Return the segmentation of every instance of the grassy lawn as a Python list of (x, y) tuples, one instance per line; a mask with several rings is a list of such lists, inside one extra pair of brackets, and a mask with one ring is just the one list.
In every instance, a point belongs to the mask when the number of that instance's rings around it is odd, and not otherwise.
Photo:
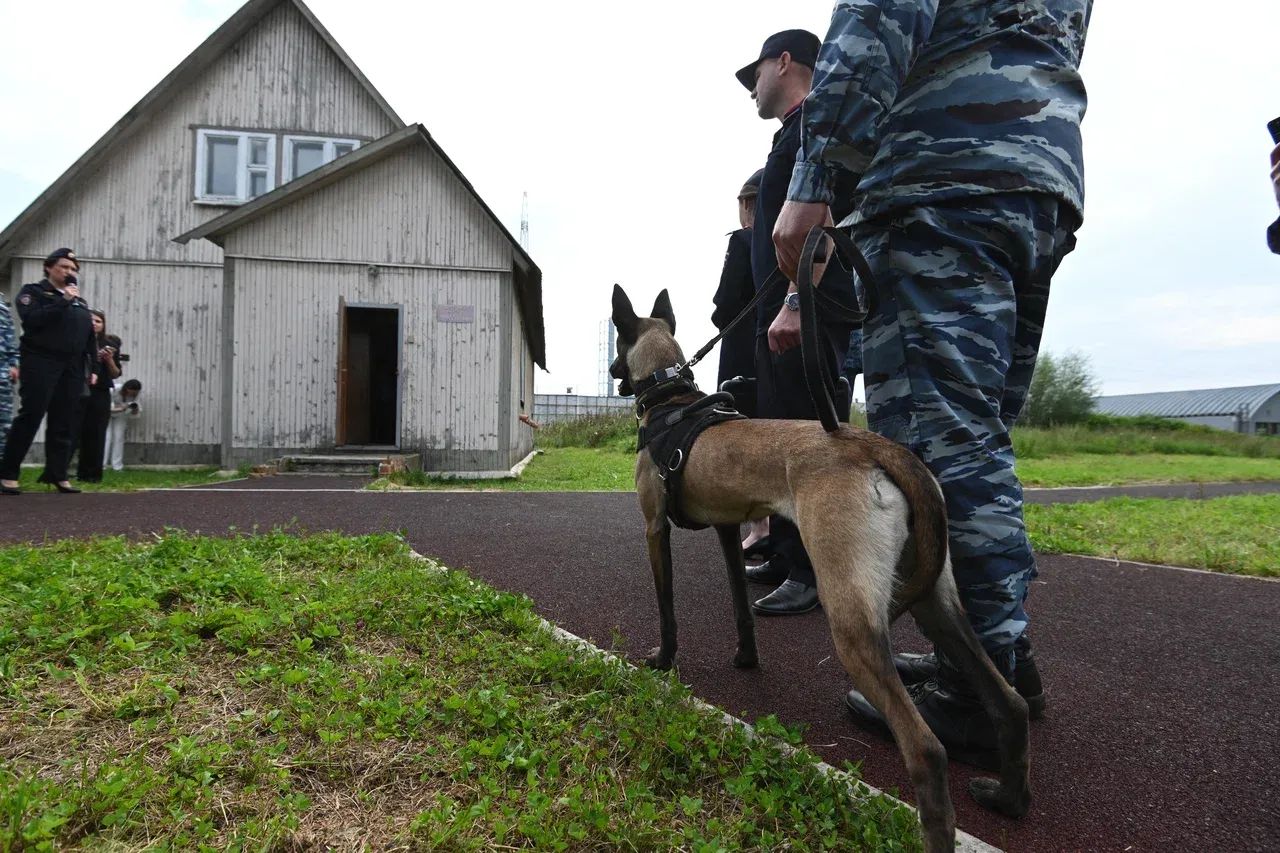
[[(394, 536), (297, 538), (278, 533), (220, 540), (172, 534), (141, 546), (117, 538), (0, 550), (0, 838), (5, 849), (396, 849), (685, 850), (798, 849), (919, 850), (915, 815), (883, 798), (851, 798), (843, 784), (820, 774), (805, 751), (789, 756), (775, 739), (758, 740), (689, 704), (686, 689), (667, 677), (630, 669), (563, 645), (540, 628), (529, 602), (415, 559)], [(799, 738), (768, 719), (757, 730), (794, 744)]]
[[(217, 467), (197, 467), (173, 470), (129, 469), (118, 472), (106, 469), (102, 483), (85, 483), (72, 479), (72, 485), (86, 492), (130, 492), (148, 488), (166, 488), (224, 482), (223, 478), (214, 477)], [(54, 490), (53, 486), (37, 483), (37, 479), (42, 469), (37, 467), (25, 467), (21, 470), (20, 487), (24, 490), (36, 493)]]
[(1172, 454), (1125, 455), (1119, 454), (1083, 454), (1041, 458), (1018, 458), (1017, 471), (1024, 485), (1030, 487), (1047, 487), (1157, 483), (1209, 482), (1227, 482), (1280, 480), (1280, 459), (1268, 458)]
[(397, 473), (389, 479), (376, 480), (366, 488), (376, 490), (394, 488), (499, 490), (506, 491), (628, 491), (634, 489), (635, 454), (608, 448), (550, 447), (533, 458), (519, 479), (487, 480), (441, 479), (424, 477), (421, 472)]
[(1280, 495), (1227, 496), (1208, 500), (1114, 499), (1093, 503), (1025, 506), (1024, 510), (1028, 532), (1035, 550), (1045, 553), (1075, 553), (1268, 577), (1280, 577)]

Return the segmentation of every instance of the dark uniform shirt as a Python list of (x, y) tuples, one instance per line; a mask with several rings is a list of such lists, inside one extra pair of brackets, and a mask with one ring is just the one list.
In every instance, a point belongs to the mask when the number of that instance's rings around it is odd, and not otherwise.
[[(801, 143), (801, 109), (792, 110), (783, 120), (783, 125), (774, 136), (772, 149), (765, 164), (757, 198), (751, 245), (751, 262), (755, 287), (760, 288), (777, 267), (777, 259), (772, 237), (773, 229), (784, 205)], [(822, 291), (842, 304), (852, 308), (857, 306), (852, 275), (837, 263), (829, 267), (820, 284)], [(770, 326), (782, 308), (787, 289), (780, 285), (757, 305), (757, 335), (766, 335)], [(852, 205), (846, 199), (832, 199), (834, 220), (838, 221), (852, 211)]]
[(16, 301), (18, 313), (22, 323), (21, 349), (51, 358), (64, 358), (72, 361), (87, 358), (86, 369), (91, 372), (97, 365), (97, 346), (92, 324), (92, 316), (86, 303), (78, 297), (69, 301), (46, 279), (39, 282), (25, 285), (20, 292)]

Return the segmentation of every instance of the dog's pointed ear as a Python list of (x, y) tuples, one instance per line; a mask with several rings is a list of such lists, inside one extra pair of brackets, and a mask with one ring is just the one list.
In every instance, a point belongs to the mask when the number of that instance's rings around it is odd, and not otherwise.
[(665, 321), (670, 328), (672, 334), (674, 335), (676, 327), (675, 319), (669, 296), (668, 291), (664, 288), (657, 297), (650, 316)]
[(637, 336), (638, 318), (629, 299), (621, 287), (615, 283), (613, 290), (612, 299), (612, 321), (621, 339), (629, 343), (634, 343)]

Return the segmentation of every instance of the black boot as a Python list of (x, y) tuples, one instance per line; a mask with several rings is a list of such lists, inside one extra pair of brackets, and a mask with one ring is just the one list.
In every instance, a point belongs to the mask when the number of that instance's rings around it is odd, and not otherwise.
[[(1046, 700), (1041, 680), (1028, 635), (1024, 632), (1015, 643), (1015, 689), (1027, 701), (1030, 720), (1036, 720), (1042, 717), (1046, 708)], [(938, 661), (934, 654), (899, 653), (894, 655), (894, 663), (901, 680), (908, 686), (929, 680), (935, 676), (938, 670)]]
[[(960, 673), (948, 667), (940, 667), (933, 678), (906, 686), (907, 690), (922, 718), (945, 748), (950, 759), (989, 771), (998, 771), (1000, 767), (996, 728), (977, 697), (964, 684)], [(846, 694), (846, 704), (859, 723), (889, 739), (892, 735), (885, 718), (856, 688)]]
[(777, 616), (798, 615), (809, 612), (818, 607), (820, 602), (817, 587), (804, 584), (787, 578), (780, 586), (768, 595), (754, 602), (751, 608), (755, 614), (765, 616)]

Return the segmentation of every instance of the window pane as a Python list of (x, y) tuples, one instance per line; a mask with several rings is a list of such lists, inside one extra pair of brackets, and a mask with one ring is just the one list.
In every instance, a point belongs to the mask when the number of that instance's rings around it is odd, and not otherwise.
[(265, 172), (255, 171), (249, 171), (249, 197), (254, 198), (267, 192), (267, 176)]
[(354, 146), (349, 143), (334, 143), (334, 154), (335, 158), (343, 156), (349, 153), (353, 150)]
[(237, 163), (239, 139), (235, 137), (222, 137), (208, 136), (206, 140), (207, 158), (206, 167), (205, 194), (213, 196), (226, 196), (233, 197), (237, 195)]
[(319, 167), (324, 164), (324, 142), (293, 142), (293, 152), (292, 173), (295, 178)]
[(250, 150), (249, 165), (254, 166), (267, 166), (267, 153), (268, 141), (265, 139), (250, 139)]

